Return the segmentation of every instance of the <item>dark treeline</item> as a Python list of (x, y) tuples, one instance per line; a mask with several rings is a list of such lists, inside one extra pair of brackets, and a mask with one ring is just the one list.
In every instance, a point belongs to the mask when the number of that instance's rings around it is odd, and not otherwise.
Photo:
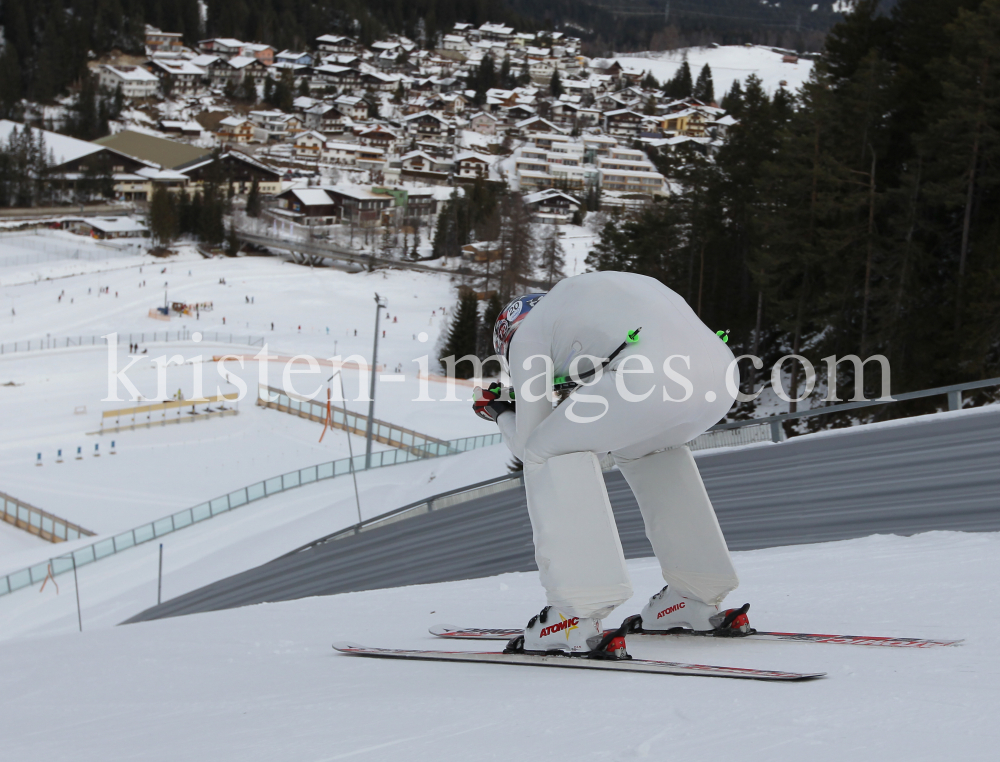
[[(634, 220), (610, 220), (589, 262), (593, 268), (630, 270), (654, 276), (682, 294), (712, 329), (729, 329), (734, 352), (762, 356), (766, 368), (785, 352), (804, 354), (816, 363), (828, 355), (885, 355), (891, 364), (893, 392), (902, 392), (1000, 375), (1000, 215), (995, 214), (1000, 200), (1000, 0), (901, 0), (889, 15), (879, 15), (874, 1), (866, 0), (827, 39), (826, 54), (802, 92), (794, 97), (780, 90), (770, 99), (754, 78), (732, 87), (722, 103), (740, 120), (712, 162), (697, 157), (653, 157), (678, 190), (668, 203), (656, 205)], [(849, 362), (841, 366), (840, 399), (850, 398), (854, 379)], [(879, 368), (867, 366), (864, 386), (878, 397)], [(803, 373), (792, 373), (790, 397), (802, 395)], [(817, 383), (826, 381), (822, 365)]]

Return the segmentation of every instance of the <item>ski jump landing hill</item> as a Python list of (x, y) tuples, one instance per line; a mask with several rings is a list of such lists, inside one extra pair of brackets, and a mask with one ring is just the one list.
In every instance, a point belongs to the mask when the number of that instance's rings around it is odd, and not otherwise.
[[(743, 550), (862, 537), (878, 533), (911, 534), (933, 530), (1000, 531), (1000, 408), (988, 407), (818, 433), (782, 442), (697, 453), (699, 466), (731, 549)], [(489, 495), (466, 501), (442, 500), (441, 510), (426, 500), (415, 510), (364, 529), (327, 536), (263, 565), (203, 587), (149, 609), (127, 620), (133, 622), (312, 596), (465, 579), (536, 569), (521, 478), (513, 476), (506, 485), (496, 484)], [(618, 471), (605, 474), (626, 557), (640, 558), (652, 555), (632, 493)]]

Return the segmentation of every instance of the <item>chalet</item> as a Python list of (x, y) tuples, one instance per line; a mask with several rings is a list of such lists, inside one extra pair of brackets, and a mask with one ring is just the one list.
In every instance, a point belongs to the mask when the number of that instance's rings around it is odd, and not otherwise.
[(495, 41), (506, 41), (510, 39), (514, 33), (514, 29), (501, 24), (496, 24), (487, 22), (481, 25), (478, 30), (481, 39)]
[(255, 127), (249, 119), (233, 116), (220, 121), (217, 136), (222, 143), (232, 143), (245, 144), (260, 138), (261, 133), (266, 136), (266, 132)]
[(392, 92), (396, 90), (400, 81), (398, 75), (394, 76), (376, 72), (365, 72), (360, 75), (360, 86), (366, 89), (381, 92)]
[(340, 89), (358, 86), (360, 80), (360, 72), (350, 67), (340, 65), (324, 64), (313, 68), (312, 73), (313, 81), (329, 87)]
[(437, 213), (437, 202), (434, 194), (434, 190), (429, 188), (411, 189), (407, 191), (406, 206), (404, 216), (407, 218), (428, 218)]
[(471, 152), (458, 154), (455, 158), (455, 162), (456, 176), (464, 178), (489, 178), (489, 173), (490, 163), (488, 159), (479, 154)]
[(310, 130), (298, 135), (295, 139), (293, 145), (293, 156), (298, 160), (313, 163), (318, 162), (322, 155), (326, 142), (326, 137), (318, 132)]
[(404, 117), (402, 121), (408, 132), (423, 138), (444, 138), (453, 133), (454, 128), (442, 118), (428, 111), (424, 111)]
[(285, 123), (284, 118), (286, 114), (279, 110), (255, 110), (249, 112), (248, 117), (256, 126), (266, 131), (269, 138), (280, 138), (284, 136), (285, 132)]
[(86, 235), (98, 240), (106, 240), (122, 238), (148, 237), (149, 233), (145, 223), (130, 217), (91, 217), (86, 219), (76, 220), (64, 225), (64, 228), (81, 235)]
[(251, 43), (243, 45), (243, 55), (249, 57), (255, 58), (266, 66), (272, 66), (275, 62), (275, 51), (273, 47), (265, 44)]
[(324, 161), (331, 163), (352, 166), (356, 164), (358, 149), (362, 147), (356, 143), (350, 143), (331, 141), (327, 141), (323, 149), (321, 156)]
[(262, 79), (268, 75), (268, 67), (257, 58), (246, 56), (238, 56), (229, 59), (227, 63), (237, 72), (237, 81), (241, 81), (248, 76), (254, 79)]
[(400, 139), (400, 136), (395, 133), (380, 126), (378, 126), (373, 129), (364, 130), (357, 136), (359, 141), (362, 145), (380, 148), (386, 151), (391, 150)]
[(238, 83), (241, 81), (243, 74), (242, 68), (230, 64), (229, 60), (221, 57), (217, 57), (207, 65), (207, 76), (209, 81), (212, 86), (225, 86), (228, 82)]
[(238, 40), (231, 38), (214, 38), (200, 41), (198, 45), (200, 51), (204, 53), (209, 53), (221, 56), (238, 56), (242, 55), (244, 43)]
[(368, 115), (368, 104), (361, 98), (356, 96), (342, 95), (334, 100), (335, 106), (344, 114), (353, 120), (358, 121), (367, 119)]
[(277, 217), (290, 220), (302, 225), (327, 225), (334, 224), (338, 218), (338, 204), (321, 188), (293, 188), (280, 193), (276, 197), (277, 204), (269, 212)]
[(536, 116), (535, 108), (522, 104), (518, 103), (505, 109), (505, 115), (508, 121), (512, 123), (516, 123)]
[(304, 113), (305, 127), (310, 130), (314, 130), (324, 133), (341, 133), (344, 129), (345, 118), (342, 112), (335, 106), (321, 103), (308, 109)]
[(189, 61), (152, 59), (149, 63), (150, 71), (159, 78), (163, 91), (169, 91), (173, 95), (187, 95), (194, 94), (202, 90), (206, 73), (203, 69)]
[(174, 168), (188, 178), (188, 191), (202, 187), (205, 183), (222, 181), (238, 195), (246, 195), (250, 190), (255, 179), (258, 184), (258, 190), (263, 195), (274, 195), (281, 191), (281, 173), (276, 169), (240, 151), (230, 149), (218, 156), (208, 156)]
[(333, 35), (323, 35), (315, 39), (315, 45), (316, 49), (323, 53), (338, 54), (345, 54), (354, 53), (357, 47), (357, 42), (350, 37)]
[(323, 188), (329, 197), (334, 200), (338, 213), (339, 218), (342, 223), (354, 224), (360, 227), (372, 227), (380, 224), (384, 215), (393, 208), (395, 201), (391, 195), (380, 194), (363, 190), (354, 186), (333, 186)]
[(445, 174), (451, 169), (451, 162), (437, 158), (423, 151), (416, 150), (407, 153), (401, 156), (401, 163), (403, 171), (412, 172), (429, 172)]
[(304, 118), (296, 114), (285, 114), (281, 119), (284, 125), (283, 134), (285, 138), (293, 138), (297, 135), (306, 130)]
[(542, 118), (538, 116), (533, 116), (518, 122), (514, 126), (515, 130), (522, 133), (543, 132), (549, 132), (558, 134), (562, 134), (563, 130), (551, 121)]
[(620, 109), (604, 113), (605, 129), (610, 135), (631, 136), (638, 136), (642, 123), (643, 119), (642, 115), (628, 109)]
[(113, 92), (120, 86), (124, 98), (137, 99), (152, 97), (159, 88), (159, 78), (149, 71), (139, 66), (121, 66), (101, 65), (98, 70), (98, 81), (101, 86)]
[(154, 54), (161, 52), (179, 52), (183, 47), (183, 37), (182, 33), (164, 32), (154, 27), (147, 25), (145, 32), (145, 45), (149, 52)]
[(538, 221), (553, 224), (566, 224), (572, 221), (574, 214), (578, 212), (581, 206), (580, 201), (568, 193), (555, 189), (548, 189), (524, 196), (523, 200), (526, 207), (534, 213)]
[(441, 49), (455, 52), (465, 53), (470, 50), (471, 46), (467, 39), (460, 35), (450, 34), (442, 36), (441, 43)]
[(487, 135), (495, 135), (497, 131), (497, 127), (499, 120), (491, 114), (484, 112), (479, 112), (470, 118), (469, 123), (470, 129), (480, 134)]
[(686, 135), (692, 137), (704, 137), (707, 129), (707, 119), (705, 114), (698, 109), (688, 109), (668, 114), (661, 118), (662, 130), (669, 135)]

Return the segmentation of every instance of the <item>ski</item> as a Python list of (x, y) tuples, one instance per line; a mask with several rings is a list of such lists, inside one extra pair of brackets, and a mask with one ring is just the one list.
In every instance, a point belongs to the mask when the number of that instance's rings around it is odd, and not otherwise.
[[(763, 632), (759, 631), (750, 635), (726, 639), (777, 641), (788, 641), (855, 645), (922, 648), (959, 645), (963, 640), (937, 640), (896, 637), (836, 635), (827, 634), (792, 632)], [(523, 634), (523, 629), (477, 629), (456, 627), (449, 625), (438, 625), (430, 628), (430, 633), (439, 637), (453, 639), (488, 640), (507, 640)], [(629, 637), (641, 636), (660, 637), (715, 637), (710, 633), (696, 633), (691, 631), (657, 632), (629, 632)]]
[(332, 647), (339, 652), (362, 657), (500, 664), (650, 673), (655, 674), (680, 675), (777, 681), (801, 681), (822, 677), (826, 673), (799, 673), (636, 659), (600, 659), (542, 654), (490, 652), (460, 652), (371, 648), (345, 642), (337, 642)]

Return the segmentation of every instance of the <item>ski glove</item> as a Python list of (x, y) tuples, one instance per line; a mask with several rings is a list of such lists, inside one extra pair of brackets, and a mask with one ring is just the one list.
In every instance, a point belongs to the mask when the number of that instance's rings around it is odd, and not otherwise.
[(485, 420), (496, 422), (500, 415), (506, 412), (515, 412), (515, 403), (500, 397), (509, 398), (509, 394), (504, 394), (504, 390), (499, 383), (494, 382), (485, 389), (476, 386), (473, 395), (473, 410), (477, 415)]

